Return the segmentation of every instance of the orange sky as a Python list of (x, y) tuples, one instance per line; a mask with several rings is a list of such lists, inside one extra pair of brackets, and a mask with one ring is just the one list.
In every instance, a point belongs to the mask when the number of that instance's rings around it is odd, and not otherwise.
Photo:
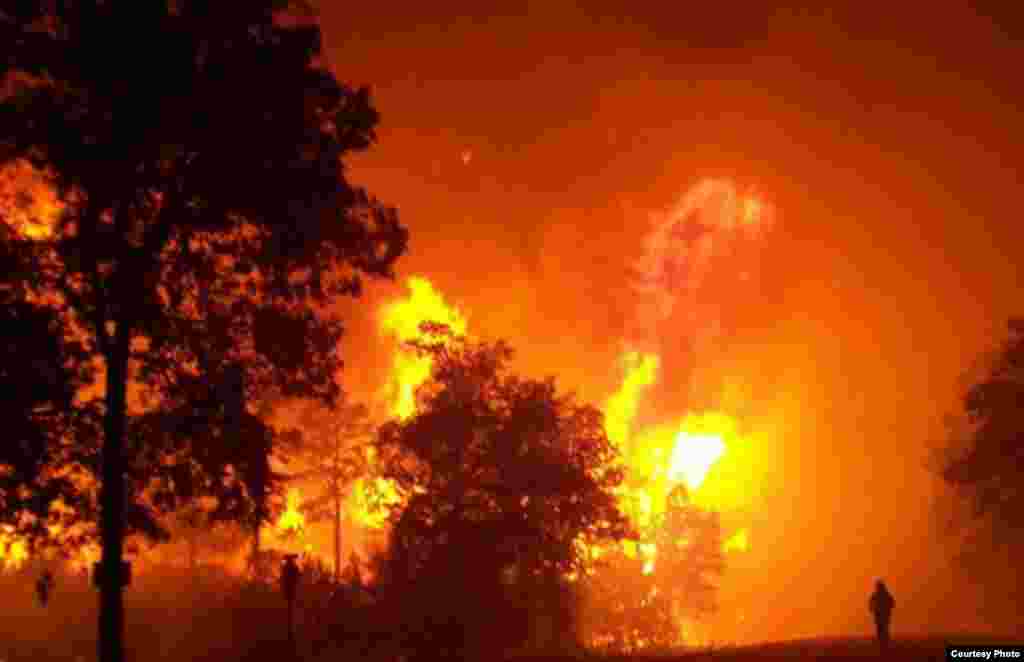
[[(1012, 217), (1024, 152), (1018, 110), (1024, 98), (1011, 73), (1024, 54), (996, 24), (1012, 17), (981, 18), (966, 10), (929, 8), (926, 14), (888, 4), (875, 9), (743, 14), (744, 4), (690, 10), (662, 8), (632, 15), (603, 1), (587, 2), (588, 12), (557, 1), (524, 3), (493, 18), (472, 18), (477, 3), (438, 2), (412, 14), (402, 3), (363, 3), (354, 16), (349, 3), (324, 3), (322, 19), (330, 62), (341, 79), (371, 84), (382, 119), (377, 148), (353, 161), (353, 179), (398, 208), (411, 233), (410, 253), (397, 265), (401, 276), (424, 274), (450, 299), (463, 304), (473, 331), (511, 340), (529, 374), (553, 373), (596, 405), (615, 388), (623, 327), (635, 303), (624, 269), (640, 252), (649, 212), (665, 208), (702, 176), (727, 176), (761, 191), (777, 210), (777, 226), (761, 243), (755, 282), (735, 301), (722, 301), (728, 340), (714, 356), (694, 357), (670, 320), (664, 331), (662, 381), (647, 404), (649, 417), (681, 413), (691, 372), (740, 379), (750, 391), (747, 419), (765, 475), (760, 522), (752, 540), (759, 599), (749, 606), (764, 639), (868, 630), (867, 597), (875, 576), (888, 577), (899, 604), (894, 627), (911, 632), (971, 623), (961, 587), (946, 581), (939, 555), (927, 552), (933, 479), (923, 468), (930, 440), (940, 439), (958, 376), (1002, 328), (1020, 298), (1020, 225)], [(379, 302), (401, 290), (381, 286), (353, 309), (346, 378), (356, 392), (378, 385), (389, 365), (369, 315)], [(961, 608), (936, 607), (947, 591)]]

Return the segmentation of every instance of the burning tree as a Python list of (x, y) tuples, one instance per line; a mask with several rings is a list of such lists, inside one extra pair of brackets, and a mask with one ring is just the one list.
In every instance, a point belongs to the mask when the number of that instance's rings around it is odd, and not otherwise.
[[(321, 65), (319, 28), (284, 17), (289, 2), (265, 0), (229, 4), (185, 1), (171, 2), (16, 3), (0, 12), (0, 40), (5, 46), (2, 75), (15, 92), (0, 103), (0, 161), (22, 159), (49, 173), (62, 208), (51, 230), (23, 248), (27, 269), (4, 273), (2, 279), (19, 302), (35, 297), (51, 301), (65, 325), (79, 324), (83, 334), (80, 367), (95, 363), (103, 369), (102, 465), (90, 465), (100, 485), (102, 560), (99, 658), (105, 662), (122, 660), (123, 601), (117, 569), (121, 567), (127, 513), (151, 520), (132, 491), (141, 472), (188, 464), (180, 476), (201, 476), (203, 489), (245, 498), (250, 483), (241, 472), (249, 452), (240, 437), (250, 395), (265, 390), (332, 401), (337, 397), (338, 343), (343, 327), (327, 305), (337, 296), (358, 295), (362, 276), (390, 276), (392, 264), (405, 248), (407, 237), (394, 212), (345, 180), (341, 156), (370, 146), (377, 118), (366, 89), (348, 89)], [(155, 409), (196, 414), (189, 422), (214, 430), (208, 436), (170, 434), (152, 446), (139, 436), (130, 441), (126, 401), (129, 380), (141, 383)], [(211, 395), (217, 384), (237, 387), (232, 403)]]
[(365, 451), (374, 428), (368, 420), (367, 406), (357, 403), (344, 402), (334, 409), (324, 407), (314, 401), (301, 402), (298, 419), (302, 450), (298, 459), (302, 469), (292, 474), (291, 478), (314, 486), (313, 496), (304, 497), (300, 507), (308, 522), (332, 521), (334, 544), (334, 579), (340, 581), (342, 559), (342, 528), (345, 505), (353, 481), (366, 473), (367, 466)]
[(670, 599), (659, 591), (657, 579), (653, 574), (642, 572), (646, 561), (636, 556), (629, 556), (619, 547), (614, 547), (595, 561), (591, 572), (581, 580), (587, 606), (584, 617), (584, 628), (587, 640), (593, 649), (630, 653), (653, 647), (662, 648), (674, 645), (678, 640), (678, 628)]
[(696, 624), (712, 615), (717, 609), (717, 593), (719, 580), (725, 568), (719, 512), (705, 510), (691, 503), (683, 486), (679, 486), (670, 495), (663, 522), (657, 528), (657, 564), (653, 574), (664, 595), (671, 603), (678, 620)]
[(631, 554), (618, 547), (601, 554), (583, 580), (590, 607), (587, 629), (590, 641), (599, 647), (630, 651), (653, 647), (665, 648), (693, 642), (696, 638), (691, 630), (715, 612), (718, 583), (725, 566), (718, 513), (704, 510), (690, 502), (685, 488), (681, 484), (671, 492), (664, 513), (658, 516), (648, 535), (638, 544), (649, 547), (648, 555)]
[(589, 643), (596, 646), (632, 650), (655, 646), (674, 646), (699, 640), (694, 626), (714, 612), (718, 578), (724, 570), (723, 547), (719, 517), (714, 502), (695, 502), (706, 477), (731, 446), (735, 448), (740, 441), (735, 421), (720, 412), (691, 412), (675, 424), (649, 426), (633, 431), (644, 390), (655, 383), (659, 364), (658, 355), (627, 350), (623, 357), (625, 372), (620, 388), (605, 402), (605, 424), (609, 437), (621, 453), (626, 479), (615, 489), (620, 505), (636, 529), (636, 536), (614, 547), (593, 547), (583, 544), (593, 562), (581, 576), (588, 598)]
[[(583, 567), (577, 540), (592, 542), (620, 539), (629, 532), (623, 515), (619, 512), (613, 490), (623, 476), (614, 465), (616, 454), (604, 431), (602, 412), (557, 393), (553, 379), (532, 380), (509, 373), (510, 348), (503, 343), (470, 342), (434, 325), (427, 341), (413, 342), (413, 348), (432, 359), (432, 377), (417, 390), (417, 414), (381, 428), (380, 443), (383, 475), (394, 482), (406, 505), (395, 512), (389, 580), (403, 587), (404, 604), (415, 610), (416, 600), (408, 597), (409, 586), (422, 587), (424, 600), (436, 588), (461, 596), (440, 610), (435, 596), (421, 611), (404, 616), (417, 622), (409, 631), (438, 633), (447, 627), (446, 645), (474, 648), (469, 636), (489, 637), (490, 645), (509, 642), (514, 620), (503, 601), (502, 571), (511, 568), (525, 581), (566, 575)], [(430, 649), (441, 643), (419, 642)]]

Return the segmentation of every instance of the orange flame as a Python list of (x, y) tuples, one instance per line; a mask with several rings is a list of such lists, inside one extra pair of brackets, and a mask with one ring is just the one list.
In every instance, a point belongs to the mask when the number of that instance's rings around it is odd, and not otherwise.
[[(456, 308), (449, 305), (427, 278), (411, 277), (407, 282), (409, 296), (384, 307), (380, 314), (380, 328), (401, 343), (427, 339), (420, 328), (423, 323), (430, 322), (447, 325), (454, 335), (465, 335), (467, 325), (465, 316)], [(430, 377), (432, 365), (430, 357), (416, 355), (400, 346), (394, 355), (392, 372), (387, 387), (390, 396), (389, 413), (400, 420), (408, 419), (416, 413), (415, 390)], [(385, 528), (391, 508), (403, 502), (396, 486), (388, 480), (363, 478), (356, 481), (348, 501), (348, 511), (352, 519), (365, 528), (377, 530)], [(367, 462), (372, 472), (376, 460), (373, 449), (367, 449)]]
[(7, 165), (0, 170), (0, 217), (23, 238), (37, 241), (49, 239), (53, 236), (62, 207), (51, 184), (47, 180), (43, 173), (24, 161), (20, 160)]
[(402, 500), (395, 487), (391, 481), (379, 478), (369, 479), (361, 478), (356, 481), (349, 502), (349, 511), (353, 520), (357, 522), (365, 528), (379, 530), (386, 526), (391, 507), (400, 504)]
[[(641, 562), (640, 571), (645, 576), (653, 575), (657, 569), (658, 547), (650, 542), (657, 538), (656, 526), (668, 508), (670, 495), (677, 486), (685, 486), (690, 502), (707, 509), (719, 510), (730, 495), (725, 489), (744, 491), (745, 485), (732, 485), (728, 479), (723, 481), (714, 471), (724, 457), (732, 458), (731, 462), (749, 459), (741, 455), (734, 459), (732, 449), (743, 447), (735, 419), (718, 412), (693, 413), (672, 424), (661, 423), (634, 430), (634, 424), (645, 390), (655, 383), (659, 362), (658, 355), (627, 351), (622, 358), (624, 372), (622, 384), (605, 403), (605, 426), (610, 440), (619, 448), (626, 470), (626, 479), (617, 491), (620, 506), (638, 530), (638, 539), (621, 541), (621, 550), (628, 558)], [(679, 643), (693, 643), (701, 639), (698, 624), (688, 619), (677, 604), (673, 604), (673, 617), (679, 629)], [(723, 553), (749, 550), (748, 532), (743, 528), (722, 544)], [(586, 558), (593, 561), (604, 551), (586, 546)], [(676, 545), (686, 545), (686, 539), (679, 539)], [(706, 489), (710, 481), (712, 489)]]
[[(449, 306), (428, 280), (421, 277), (411, 277), (407, 283), (410, 293), (408, 297), (385, 307), (381, 312), (380, 322), (382, 330), (391, 334), (400, 343), (424, 339), (420, 327), (425, 322), (447, 324), (455, 335), (463, 335), (466, 331), (466, 319), (458, 309)], [(415, 413), (415, 389), (430, 377), (431, 361), (429, 357), (416, 356), (401, 348), (395, 353), (391, 384), (392, 397), (391, 414), (401, 419), (407, 419)]]
[(608, 438), (620, 449), (629, 437), (630, 427), (639, 407), (639, 400), (644, 389), (655, 382), (659, 364), (658, 356), (653, 354), (645, 354), (634, 351), (627, 351), (622, 360), (625, 370), (625, 376), (621, 386), (607, 401), (605, 407), (605, 425)]
[(279, 532), (286, 534), (300, 534), (304, 532), (305, 528), (305, 517), (300, 509), (302, 501), (302, 495), (299, 489), (295, 488), (290, 488), (286, 498), (286, 509), (280, 516), (277, 523), (277, 528)]
[(16, 570), (23, 566), (27, 560), (29, 555), (27, 546), (24, 540), (14, 535), (12, 527), (6, 526), (0, 529), (0, 566), (5, 570)]
[(720, 436), (709, 434), (691, 434), (682, 429), (677, 437), (676, 445), (673, 451), (668, 472), (669, 480), (673, 482), (682, 482), (689, 490), (694, 491), (700, 486), (711, 467), (715, 464), (725, 451), (725, 446)]
[(749, 541), (747, 529), (741, 529), (734, 534), (727, 540), (723, 544), (722, 551), (726, 553), (737, 552), (745, 552), (749, 550)]

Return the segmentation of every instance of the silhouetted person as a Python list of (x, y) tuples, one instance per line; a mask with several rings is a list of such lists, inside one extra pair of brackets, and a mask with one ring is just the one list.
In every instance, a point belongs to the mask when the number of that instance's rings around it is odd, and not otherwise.
[(54, 584), (54, 579), (51, 572), (47, 569), (42, 574), (36, 582), (36, 590), (38, 601), (42, 607), (46, 607), (48, 603), (49, 597)]
[(869, 608), (874, 617), (879, 645), (883, 652), (887, 650), (889, 642), (889, 634), (891, 615), (895, 602), (893, 597), (883, 581), (879, 579), (876, 583), (876, 588), (869, 601)]

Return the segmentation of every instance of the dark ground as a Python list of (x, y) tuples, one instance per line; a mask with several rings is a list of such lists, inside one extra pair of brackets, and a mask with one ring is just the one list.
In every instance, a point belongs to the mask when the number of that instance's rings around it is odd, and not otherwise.
[[(1014, 643), (1024, 645), (1024, 639), (966, 635), (958, 636), (911, 639), (902, 639), (894, 641), (885, 657), (879, 654), (876, 643), (869, 639), (816, 639), (774, 643), (673, 655), (639, 656), (614, 656), (583, 658), (605, 662), (658, 662), (673, 660), (690, 662), (707, 661), (721, 662), (793, 660), (840, 660), (844, 661), (869, 660), (876, 662), (937, 662), (945, 660), (945, 647), (950, 643), (1001, 644)], [(557, 657), (518, 658), (517, 662), (565, 662), (571, 658)]]
[[(890, 662), (937, 662), (945, 660), (945, 646), (950, 643), (1002, 644), (1013, 643), (1024, 646), (1024, 639), (960, 636), (946, 638), (904, 639), (895, 641), (885, 656), (879, 655), (875, 642), (868, 639), (823, 639), (792, 641), (687, 653), (668, 653), (636, 656), (590, 655), (576, 657), (566, 656), (529, 656), (510, 658), (507, 662), (707, 662), (717, 662), (805, 660), (824, 660)], [(221, 662), (231, 662), (235, 660), (250, 662), (285, 662), (296, 659), (286, 654), (284, 646), (264, 645), (261, 649), (239, 657), (232, 655), (232, 651), (224, 651), (209, 657), (190, 658), (197, 660), (217, 659)], [(66, 659), (77, 662), (95, 658), (84, 656), (80, 658), (48, 655), (43, 650), (2, 658), (2, 662), (31, 659), (46, 662)], [(336, 657), (328, 653), (321, 656), (298, 658), (302, 662), (347, 662), (350, 658), (344, 655)], [(479, 662), (499, 662), (495, 659)]]

